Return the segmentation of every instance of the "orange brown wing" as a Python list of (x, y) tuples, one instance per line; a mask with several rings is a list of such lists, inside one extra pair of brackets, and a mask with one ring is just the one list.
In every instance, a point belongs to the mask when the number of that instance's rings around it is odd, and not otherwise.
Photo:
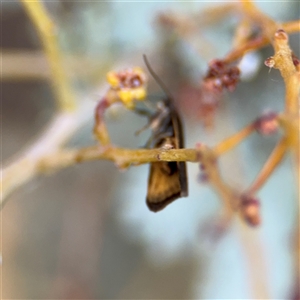
[(181, 196), (181, 187), (179, 173), (179, 167), (178, 162), (155, 162), (150, 164), (150, 170), (147, 195), (146, 202), (150, 210), (156, 212), (161, 210), (167, 206), (167, 205)]

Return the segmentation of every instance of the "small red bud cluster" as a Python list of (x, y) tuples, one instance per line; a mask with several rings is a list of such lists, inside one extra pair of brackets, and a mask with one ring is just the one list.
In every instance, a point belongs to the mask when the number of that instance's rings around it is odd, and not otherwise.
[(198, 176), (198, 181), (201, 183), (208, 183), (209, 179), (209, 177), (206, 171), (206, 167), (205, 164), (201, 163), (200, 162), (199, 167), (200, 172)]
[(287, 42), (289, 38), (287, 34), (283, 29), (279, 29), (275, 34), (275, 39), (282, 40), (286, 40)]
[(256, 226), (260, 224), (261, 223), (260, 212), (260, 203), (258, 199), (253, 197), (253, 196), (248, 195), (244, 195), (241, 197), (241, 201), (240, 208), (242, 216), (247, 223), (252, 226)]
[(272, 56), (268, 58), (264, 61), (264, 63), (265, 65), (270, 68), (273, 68), (275, 64), (274, 58)]
[(258, 132), (263, 135), (269, 135), (273, 134), (277, 132), (279, 128), (278, 115), (276, 112), (269, 112), (264, 114), (260, 117), (254, 122), (254, 126), (257, 132)]
[(233, 91), (235, 88), (239, 80), (240, 76), (240, 70), (235, 66), (229, 66), (228, 64), (221, 60), (213, 60), (209, 65), (209, 69), (204, 81), (212, 80), (214, 88), (220, 91), (221, 91), (225, 88), (229, 90), (229, 91)]
[(115, 73), (119, 80), (119, 88), (136, 88), (141, 86), (145, 84), (145, 79), (142, 75), (141, 73), (137, 72), (133, 69), (128, 69)]

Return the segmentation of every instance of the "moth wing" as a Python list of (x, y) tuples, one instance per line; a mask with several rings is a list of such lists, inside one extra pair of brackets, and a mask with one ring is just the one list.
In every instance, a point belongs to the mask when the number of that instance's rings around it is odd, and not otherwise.
[[(146, 202), (150, 210), (156, 212), (162, 210), (169, 204), (178, 198), (188, 196), (188, 188), (187, 179), (186, 162), (156, 162), (150, 164), (150, 169)], [(171, 113), (172, 137), (163, 138), (157, 143), (157, 147), (162, 147), (167, 144), (172, 145), (176, 150), (184, 147), (182, 127), (179, 115), (176, 110), (172, 110)]]
[(149, 176), (148, 189), (146, 201), (148, 208), (152, 211), (156, 212), (161, 210), (169, 204), (181, 196), (181, 187), (179, 173), (179, 163), (175, 162), (155, 162), (150, 164), (150, 172)]
[[(177, 111), (173, 109), (172, 114), (172, 123), (174, 131), (175, 141), (175, 148), (179, 149), (184, 148), (184, 142), (183, 129), (181, 119)], [(187, 197), (188, 195), (187, 171), (186, 162), (180, 162), (178, 163), (179, 175), (179, 180), (181, 188), (180, 198), (181, 197)]]
[(181, 190), (180, 197), (187, 197), (188, 195), (188, 183), (187, 172), (186, 163), (184, 162), (180, 162), (178, 163), (179, 167), (179, 179)]

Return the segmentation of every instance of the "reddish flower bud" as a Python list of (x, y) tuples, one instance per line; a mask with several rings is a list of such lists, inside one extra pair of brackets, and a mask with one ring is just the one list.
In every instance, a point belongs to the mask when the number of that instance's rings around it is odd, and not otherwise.
[(264, 63), (265, 65), (270, 68), (273, 68), (275, 64), (274, 58), (272, 56), (268, 58), (264, 61)]
[(260, 117), (254, 122), (254, 126), (258, 133), (265, 135), (269, 135), (273, 134), (277, 132), (279, 128), (278, 115), (277, 113), (273, 112), (270, 112), (266, 113)]
[(240, 72), (237, 66), (231, 66), (225, 63), (224, 61), (220, 60), (213, 60), (209, 65), (209, 69), (204, 81), (208, 81), (213, 80), (213, 84), (214, 88), (218, 91), (222, 91), (224, 87), (230, 91), (233, 91), (235, 88), (238, 82), (240, 77)]
[(248, 195), (243, 195), (241, 198), (241, 204), (240, 208), (242, 216), (247, 223), (252, 226), (256, 226), (260, 224), (261, 223), (260, 212), (260, 204), (258, 199)]
[(284, 40), (288, 40), (288, 36), (284, 30), (283, 29), (279, 29), (275, 34), (275, 38), (278, 39)]

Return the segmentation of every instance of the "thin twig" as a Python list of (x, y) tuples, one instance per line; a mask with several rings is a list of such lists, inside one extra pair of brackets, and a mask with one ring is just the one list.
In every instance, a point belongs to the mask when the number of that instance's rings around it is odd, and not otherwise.
[[(247, 52), (252, 51), (256, 51), (264, 47), (269, 45), (271, 41), (269, 37), (265, 36), (259, 36), (236, 48), (231, 51), (225, 56), (224, 61), (227, 63), (231, 63), (243, 57)], [(300, 21), (296, 19), (296, 21), (287, 22), (281, 24), (281, 28), (287, 32), (288, 34), (300, 32)]]
[(151, 162), (164, 161), (184, 161), (197, 162), (197, 151), (194, 149), (171, 149), (167, 150), (161, 149), (128, 149), (109, 146), (94, 146), (80, 149), (65, 149), (49, 155), (40, 160), (38, 164), (39, 172), (44, 173), (56, 171), (62, 168), (68, 167), (81, 162), (97, 160), (108, 160), (112, 161), (120, 168), (127, 168), (131, 166), (135, 166)]
[(41, 40), (43, 44), (44, 50), (48, 60), (50, 67), (52, 75), (52, 81), (54, 90), (56, 94), (56, 98), (57, 104), (59, 110), (69, 112), (74, 110), (76, 106), (75, 96), (70, 85), (70, 83), (63, 66), (63, 62), (59, 48), (57, 39), (56, 34), (57, 29), (55, 25), (50, 18), (43, 5), (39, 0), (34, 1), (26, 0), (20, 0), (23, 4), (27, 12), (35, 26), (37, 30)]
[(33, 143), (28, 148), (24, 150), (5, 167), (1, 171), (1, 183), (0, 206), (2, 209), (5, 199), (7, 199), (10, 193), (31, 180), (39, 174), (39, 161), (52, 153), (57, 153), (61, 148), (77, 131), (85, 123), (89, 121), (93, 108), (94, 103), (87, 101), (83, 101), (78, 111), (74, 112), (65, 112), (57, 113), (50, 122), (48, 126), (42, 131), (39, 136), (35, 138)]
[(285, 139), (283, 138), (278, 144), (273, 151), (257, 177), (256, 178), (255, 180), (248, 189), (247, 192), (250, 194), (255, 194), (262, 186), (270, 176), (279, 164), (283, 158), (286, 152), (287, 148), (287, 144)]
[(214, 151), (216, 154), (216, 155), (220, 156), (225, 153), (231, 150), (238, 145), (252, 133), (253, 133), (254, 129), (254, 126), (252, 122), (251, 124), (250, 124), (238, 132), (227, 138), (223, 140), (217, 145), (214, 147)]

